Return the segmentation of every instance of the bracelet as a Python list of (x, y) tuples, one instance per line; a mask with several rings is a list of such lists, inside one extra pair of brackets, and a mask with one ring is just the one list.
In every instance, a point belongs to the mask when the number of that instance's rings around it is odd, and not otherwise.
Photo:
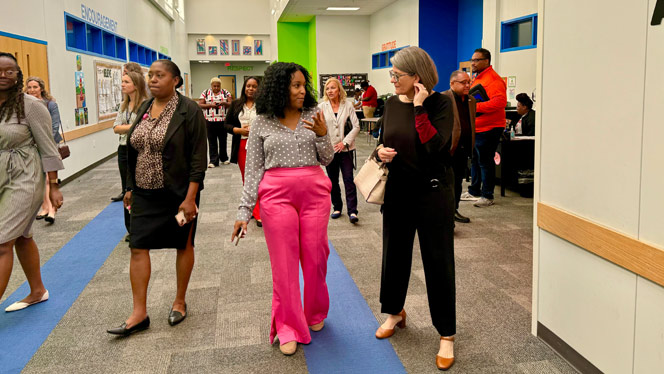
[(52, 184), (59, 185), (59, 183), (57, 179), (55, 180), (50, 180), (49, 183)]

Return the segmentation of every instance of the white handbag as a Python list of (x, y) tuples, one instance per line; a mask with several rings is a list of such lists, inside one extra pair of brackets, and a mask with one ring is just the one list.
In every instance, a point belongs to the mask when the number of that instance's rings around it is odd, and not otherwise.
[(356, 186), (365, 199), (367, 203), (382, 205), (384, 202), (385, 187), (389, 171), (385, 163), (376, 161), (376, 154), (379, 147), (371, 154), (357, 174), (354, 180)]

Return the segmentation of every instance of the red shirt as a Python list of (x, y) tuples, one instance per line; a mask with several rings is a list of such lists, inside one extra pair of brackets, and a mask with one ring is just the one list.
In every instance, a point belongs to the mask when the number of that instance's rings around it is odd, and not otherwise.
[(375, 107), (373, 108), (377, 107), (377, 92), (373, 86), (369, 85), (365, 91), (362, 96), (363, 100), (365, 98), (369, 98), (369, 100), (365, 101), (362, 102), (362, 106)]
[(507, 103), (506, 90), (506, 86), (504, 81), (493, 69), (490, 65), (473, 79), (472, 86), (482, 84), (490, 100), (483, 102), (477, 102), (476, 109), (477, 116), (475, 123), (477, 133), (485, 132), (495, 128), (504, 128), (506, 123), (505, 118), (505, 107)]

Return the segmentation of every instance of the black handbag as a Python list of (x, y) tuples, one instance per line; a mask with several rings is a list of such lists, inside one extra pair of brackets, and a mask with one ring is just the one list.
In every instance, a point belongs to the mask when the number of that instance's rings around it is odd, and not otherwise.
[(349, 116), (346, 121), (344, 128), (344, 136), (346, 136), (352, 131), (353, 125), (351, 119), (350, 121), (350, 116)]

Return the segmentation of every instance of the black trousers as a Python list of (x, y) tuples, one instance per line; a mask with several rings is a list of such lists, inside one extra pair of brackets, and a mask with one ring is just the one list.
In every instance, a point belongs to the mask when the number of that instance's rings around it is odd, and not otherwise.
[(453, 173), (451, 168), (447, 168), (445, 175), (440, 177), (441, 185), (435, 188), (428, 185), (416, 185), (410, 178), (396, 178), (390, 173), (386, 187), (385, 202), (383, 206), (383, 257), (380, 296), (381, 313), (397, 314), (403, 309), (405, 302), (411, 270), (412, 255), (415, 233), (417, 232), (419, 239), (430, 311), (433, 324), (441, 336), (452, 336), (456, 333), (455, 276), (454, 253), (454, 208)]
[(220, 162), (224, 162), (228, 160), (227, 147), (227, 133), (224, 128), (224, 121), (216, 122), (207, 121), (207, 134), (209, 146), (210, 163), (216, 166), (218, 166)]
[[(122, 189), (123, 195), (126, 191), (126, 184), (128, 163), (127, 146), (125, 145), (118, 145), (118, 163), (121, 179)], [(127, 209), (123, 209), (124, 213), (124, 218), (125, 226), (128, 233), (130, 226), (130, 215)]]
[(335, 153), (333, 160), (326, 168), (328, 176), (332, 182), (331, 199), (334, 211), (342, 211), (343, 203), (341, 196), (341, 190), (339, 184), (339, 171), (341, 170), (342, 177), (344, 183), (348, 215), (353, 213), (357, 214), (357, 190), (354, 183), (353, 168), (353, 161), (354, 151), (343, 152)]
[(460, 197), (462, 193), (462, 182), (466, 175), (468, 167), (468, 158), (470, 155), (469, 148), (464, 147), (463, 145), (459, 144), (453, 156), (452, 160), (454, 176), (455, 209), (459, 208)]

